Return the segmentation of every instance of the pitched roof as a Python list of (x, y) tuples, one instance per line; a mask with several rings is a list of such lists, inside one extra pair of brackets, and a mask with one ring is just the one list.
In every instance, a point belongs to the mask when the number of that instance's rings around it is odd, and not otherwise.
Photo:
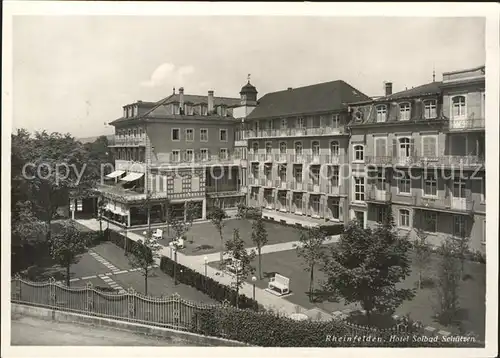
[(442, 82), (433, 82), (422, 85), (406, 90), (391, 94), (391, 95), (378, 98), (374, 101), (387, 101), (405, 98), (418, 97), (426, 95), (437, 94), (441, 93), (441, 88)]
[(248, 119), (254, 119), (303, 114), (321, 112), (333, 111), (347, 108), (347, 103), (352, 102), (370, 100), (369, 97), (342, 80), (337, 80), (293, 89), (269, 93), (260, 98), (257, 106), (248, 117)]
[[(227, 106), (239, 106), (241, 102), (240, 98), (216, 97), (214, 95), (214, 106), (224, 105)], [(184, 94), (184, 103), (201, 104), (208, 104), (208, 96)], [(180, 100), (180, 94), (173, 94), (157, 102), (157, 105), (162, 103), (162, 105), (181, 101)]]

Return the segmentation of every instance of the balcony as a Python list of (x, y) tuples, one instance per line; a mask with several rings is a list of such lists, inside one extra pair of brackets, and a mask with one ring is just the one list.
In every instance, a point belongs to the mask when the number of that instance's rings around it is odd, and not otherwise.
[(473, 210), (474, 201), (467, 198), (455, 198), (450, 195), (446, 198), (436, 197), (425, 197), (420, 194), (414, 197), (413, 205), (418, 208), (430, 210), (442, 211), (446, 212), (457, 213), (470, 214)]
[(339, 135), (345, 134), (345, 127), (337, 127), (325, 126), (323, 127), (297, 128), (273, 129), (249, 130), (245, 131), (245, 139), (266, 138), (284, 137), (307, 136)]
[(248, 184), (251, 185), (256, 186), (260, 186), (260, 183), (258, 178), (254, 177), (248, 177)]
[(241, 157), (237, 154), (217, 155), (208, 155), (210, 154), (203, 155), (196, 153), (195, 155), (189, 156), (186, 155), (182, 157), (179, 155), (174, 155), (170, 153), (168, 156), (167, 162), (161, 164), (160, 166), (166, 165), (179, 166), (201, 166), (218, 165), (222, 164), (231, 165), (231, 164), (238, 165), (240, 164)]
[(484, 130), (485, 128), (485, 119), (483, 118), (472, 118), (468, 119), (460, 119), (456, 120), (452, 119), (449, 120), (449, 128), (448, 126), (449, 131), (456, 132), (471, 130)]
[(392, 194), (390, 191), (384, 190), (379, 190), (375, 188), (371, 190), (368, 190), (365, 194), (365, 201), (374, 203), (387, 204), (391, 202), (392, 198)]
[[(452, 169), (474, 169), (485, 165), (485, 160), (484, 156), (473, 155), (465, 156), (460, 156), (442, 155), (444, 156), (432, 157), (415, 156), (403, 157), (393, 157), (391, 162), (395, 165), (402, 166), (420, 166), (449, 167)], [(389, 157), (370, 157), (373, 158), (378, 158), (374, 164), (381, 165), (385, 165), (389, 164)]]
[(287, 154), (281, 153), (279, 154), (275, 154), (274, 157), (274, 161), (280, 163), (286, 163), (288, 160), (288, 158)]
[(393, 164), (393, 157), (389, 156), (365, 156), (365, 162), (366, 164), (383, 165), (389, 165)]
[(262, 179), (263, 184), (261, 185), (269, 188), (273, 188), (274, 187), (274, 183), (272, 179), (268, 178), (263, 178), (265, 179)]
[(146, 137), (119, 137), (115, 136), (113, 142), (108, 145), (110, 147), (117, 147), (136, 146), (145, 146), (146, 144)]

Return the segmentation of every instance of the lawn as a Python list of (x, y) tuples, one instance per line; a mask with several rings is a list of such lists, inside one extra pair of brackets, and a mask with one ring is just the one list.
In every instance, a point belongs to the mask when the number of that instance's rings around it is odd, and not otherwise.
[[(220, 252), (220, 238), (219, 234), (213, 225), (209, 222), (204, 222), (194, 224), (187, 234), (188, 239), (185, 243), (186, 248), (182, 250), (182, 253), (188, 255), (203, 255)], [(264, 222), (268, 235), (268, 245), (287, 242), (295, 241), (299, 240), (300, 233), (299, 229), (290, 226), (272, 222)], [(255, 246), (251, 240), (252, 224), (250, 220), (231, 219), (223, 222), (226, 224), (223, 230), (223, 237), (225, 241), (232, 237), (234, 229), (239, 229), (240, 237), (244, 240), (246, 248)], [(167, 246), (169, 241), (165, 232), (164, 239), (159, 241), (162, 245)], [(137, 230), (136, 233), (141, 234), (145, 230)]]
[[(335, 302), (309, 303), (308, 296), (310, 273), (306, 272), (302, 259), (298, 257), (294, 249), (262, 255), (263, 279), (257, 281), (256, 286), (262, 288), (267, 288), (269, 278), (278, 273), (290, 278), (290, 289), (293, 293), (285, 298), (291, 302), (307, 308), (318, 307), (330, 313), (347, 308), (361, 308), (355, 304), (345, 305), (342, 301)], [(471, 275), (470, 279), (463, 281), (460, 291), (460, 306), (462, 310), (462, 321), (465, 331), (472, 331), (484, 338), (485, 322), (485, 290), (486, 284), (485, 265), (473, 262), (465, 262), (465, 273)], [(431, 287), (419, 290), (413, 300), (404, 302), (395, 312), (399, 315), (410, 314), (411, 319), (420, 320), (425, 324), (440, 329), (457, 332), (454, 328), (441, 326), (434, 318), (434, 308), (437, 304), (436, 289)], [(434, 254), (424, 276), (432, 276), (436, 272), (440, 256)], [(401, 285), (406, 288), (415, 287), (418, 276), (415, 267), (412, 273)], [(315, 288), (319, 288), (318, 280), (325, 279), (324, 274), (318, 270), (315, 274)], [(215, 262), (210, 266), (217, 266)]]

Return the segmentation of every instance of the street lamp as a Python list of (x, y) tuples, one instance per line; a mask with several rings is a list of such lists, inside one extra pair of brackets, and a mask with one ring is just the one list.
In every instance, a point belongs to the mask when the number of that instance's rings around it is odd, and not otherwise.
[(208, 257), (206, 256), (204, 256), (205, 273), (205, 276), (207, 276), (207, 269)]
[(253, 299), (255, 302), (255, 284), (257, 280), (256, 276), (252, 276), (251, 281), (252, 279), (253, 287)]
[(172, 245), (172, 250), (174, 254), (174, 285), (177, 285), (177, 251), (177, 247), (174, 245)]

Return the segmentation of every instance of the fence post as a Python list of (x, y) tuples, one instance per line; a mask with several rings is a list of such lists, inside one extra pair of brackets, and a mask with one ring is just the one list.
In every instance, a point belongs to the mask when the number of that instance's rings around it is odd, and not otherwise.
[(94, 307), (94, 292), (92, 282), (87, 282), (86, 287), (86, 298), (87, 296), (86, 305), (86, 309), (88, 312), (92, 312)]
[(14, 279), (16, 282), (15, 290), (14, 295), (14, 300), (21, 300), (21, 278), (19, 274), (17, 273), (14, 278)]
[(135, 299), (136, 295), (135, 291), (131, 286), (128, 291), (128, 317), (129, 319), (133, 319), (135, 316)]
[(54, 278), (50, 276), (49, 281), (50, 299), (49, 305), (55, 306), (56, 304), (56, 292), (55, 287), (56, 283)]
[(172, 295), (173, 301), (174, 299), (173, 317), (176, 328), (178, 328), (180, 319), (180, 295), (176, 292)]

